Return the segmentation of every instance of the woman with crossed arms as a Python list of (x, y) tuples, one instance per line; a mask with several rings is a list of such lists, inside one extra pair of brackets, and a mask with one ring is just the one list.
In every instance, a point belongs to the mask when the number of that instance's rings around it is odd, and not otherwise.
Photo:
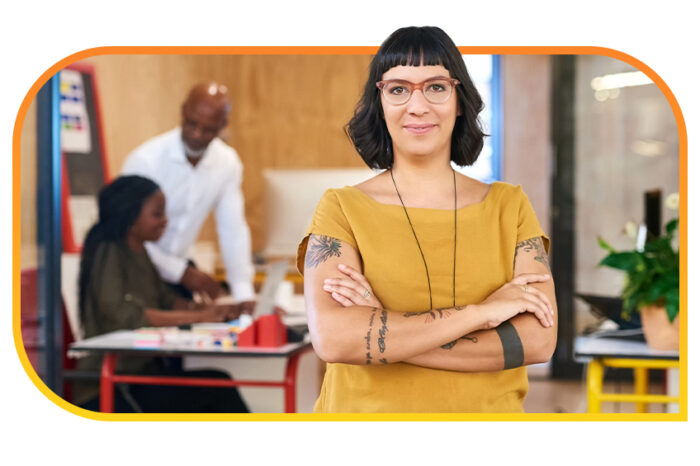
[(484, 143), (478, 117), (483, 105), (456, 46), (442, 30), (432, 27), (398, 29), (382, 45), (370, 66), (369, 79), (346, 131), (368, 167), (386, 170), (358, 186), (327, 190), (318, 205), (306, 237), (301, 241), (297, 262), (304, 279), (310, 333), (315, 351), (328, 365), (315, 412), (521, 412), (528, 385), (526, 365), (549, 361), (555, 348), (557, 323), (554, 288), (546, 255), (549, 243), (522, 188), (498, 181), (489, 185), (454, 172), (451, 162), (461, 166), (474, 164)]

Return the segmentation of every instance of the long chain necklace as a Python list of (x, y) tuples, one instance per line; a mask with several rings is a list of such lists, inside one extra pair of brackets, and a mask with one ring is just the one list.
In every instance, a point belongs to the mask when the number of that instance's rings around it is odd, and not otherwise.
[[(391, 178), (412, 232), (416, 241), (425, 268), (428, 286), (430, 301), (430, 309), (433, 310), (432, 292), (429, 273), (426, 260), (425, 258), (414, 228), (404, 203), (397, 187), (393, 174), (393, 169), (390, 169)], [(456, 262), (456, 250), (457, 228), (457, 201), (456, 178), (455, 170), (452, 170), (453, 174), (454, 196), (454, 239), (453, 262), (453, 307), (456, 306), (455, 292)]]

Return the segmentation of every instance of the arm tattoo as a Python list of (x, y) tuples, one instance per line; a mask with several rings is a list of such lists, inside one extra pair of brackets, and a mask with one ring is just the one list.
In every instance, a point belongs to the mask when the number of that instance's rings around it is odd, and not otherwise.
[(371, 315), (369, 323), (369, 328), (365, 337), (367, 354), (366, 352), (366, 363), (367, 365), (371, 364), (371, 359), (372, 361), (370, 342), (372, 328), (373, 322), (377, 309), (374, 308)]
[(515, 251), (513, 267), (515, 268), (515, 263), (519, 250), (521, 249), (526, 252), (530, 252), (534, 250), (535, 254), (534, 260), (542, 263), (549, 269), (549, 265), (548, 256), (544, 248), (542, 241), (540, 237), (538, 237), (529, 239), (517, 244)]
[(382, 327), (379, 329), (378, 348), (379, 346), (380, 353), (384, 353), (386, 347), (385, 342), (385, 336), (388, 331), (386, 323), (387, 323), (387, 313), (386, 309), (381, 311), (380, 319), (382, 323)]
[(473, 342), (471, 343), (477, 343), (479, 338), (475, 337), (470, 337), (469, 335), (465, 335), (457, 339), (452, 341), (444, 345), (441, 345), (441, 348), (446, 350), (450, 350), (451, 349), (457, 344), (460, 339), (465, 340), (469, 340)]
[(311, 235), (311, 244), (307, 251), (305, 261), (308, 266), (315, 267), (324, 262), (329, 258), (333, 256), (340, 257), (341, 253), (340, 251), (341, 247), (340, 241), (332, 237), (320, 235)]
[(517, 331), (510, 321), (506, 321), (496, 328), (497, 333), (502, 343), (504, 359), (504, 369), (510, 369), (522, 366), (524, 363), (524, 353), (522, 343)]
[(429, 323), (435, 320), (437, 315), (441, 319), (444, 317), (449, 317), (451, 314), (450, 310), (460, 311), (466, 308), (466, 306), (457, 306), (453, 308), (442, 308), (434, 310), (430, 310), (414, 312), (407, 312), (402, 315), (405, 317), (410, 317), (422, 315), (426, 315), (425, 319), (425, 323)]

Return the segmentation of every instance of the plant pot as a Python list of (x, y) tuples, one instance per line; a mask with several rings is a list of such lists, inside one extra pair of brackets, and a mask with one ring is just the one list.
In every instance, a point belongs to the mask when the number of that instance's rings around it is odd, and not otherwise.
[(652, 349), (661, 350), (679, 350), (679, 319), (677, 315), (672, 324), (670, 323), (665, 308), (658, 306), (648, 306), (641, 309), (641, 317), (642, 327), (647, 343)]

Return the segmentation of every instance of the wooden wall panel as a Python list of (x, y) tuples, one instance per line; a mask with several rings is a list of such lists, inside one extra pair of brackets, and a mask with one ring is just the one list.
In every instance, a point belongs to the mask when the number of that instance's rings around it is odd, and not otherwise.
[[(95, 66), (100, 95), (110, 174), (116, 176), (129, 152), (146, 140), (179, 124), (181, 103), (190, 87), (199, 82), (218, 81), (229, 88), (233, 103), (229, 124), (220, 137), (237, 149), (244, 166), (243, 189), (246, 201), (246, 211), (253, 238), (253, 250), (261, 250), (264, 236), (262, 171), (266, 168), (357, 167), (363, 164), (342, 130), (351, 114), (367, 75), (370, 56), (262, 55), (106, 55), (85, 60)], [(205, 224), (199, 239), (216, 240), (215, 224), (211, 218)]]

